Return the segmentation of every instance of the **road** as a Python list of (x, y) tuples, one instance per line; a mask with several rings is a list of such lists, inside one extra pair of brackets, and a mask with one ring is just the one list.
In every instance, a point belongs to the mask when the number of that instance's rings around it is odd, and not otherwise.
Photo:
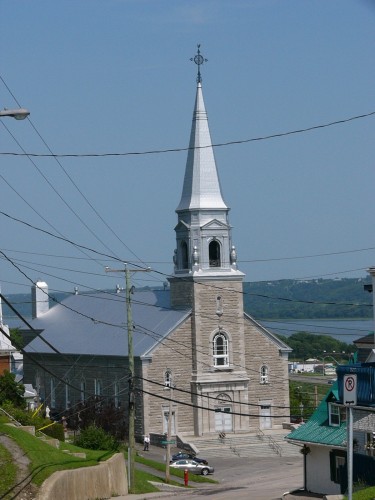
[(303, 382), (307, 383), (324, 385), (328, 384), (329, 380), (330, 380), (337, 377), (334, 375), (327, 376), (317, 375), (315, 376), (313, 375), (293, 374), (289, 374), (289, 379), (292, 381), (299, 382)]
[(126, 497), (120, 497), (116, 499), (139, 500), (144, 499), (177, 497), (192, 500), (197, 500), (205, 496), (211, 497), (216, 500), (226, 499), (235, 497), (236, 500), (273, 500), (280, 499), (285, 492), (296, 490), (303, 486), (303, 458), (301, 454), (301, 457), (267, 457), (244, 459), (235, 456), (231, 458), (218, 458), (209, 462), (215, 467), (215, 472), (211, 477), (219, 482), (216, 484), (194, 484), (194, 490), (180, 488), (176, 491), (156, 494), (130, 495)]
[[(239, 458), (215, 460), (215, 479), (219, 480), (219, 484), (209, 488), (205, 488), (204, 496), (211, 496), (216, 499), (227, 499), (234, 496), (238, 500), (269, 500), (280, 499), (283, 493), (299, 488), (303, 486), (303, 461), (302, 457), (280, 458), (256, 458), (243, 460)], [(195, 500), (201, 498), (201, 494), (190, 493), (189, 498)]]

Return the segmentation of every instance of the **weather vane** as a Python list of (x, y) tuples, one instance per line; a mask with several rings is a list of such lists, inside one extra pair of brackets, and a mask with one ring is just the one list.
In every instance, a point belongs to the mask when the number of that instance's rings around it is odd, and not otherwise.
[(190, 60), (197, 64), (198, 68), (197, 79), (197, 83), (201, 83), (202, 81), (200, 70), (200, 67), (203, 63), (209, 61), (203, 57), (200, 52), (200, 44), (198, 44), (197, 47), (197, 54), (192, 58)]

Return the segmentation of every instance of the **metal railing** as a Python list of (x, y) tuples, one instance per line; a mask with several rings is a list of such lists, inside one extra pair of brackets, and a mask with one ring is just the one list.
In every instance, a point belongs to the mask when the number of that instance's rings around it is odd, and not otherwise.
[(282, 455), (282, 449), (281, 447), (271, 436), (264, 434), (264, 432), (259, 428), (257, 432), (257, 437), (263, 441), (266, 441), (269, 447), (275, 451), (281, 458)]
[(16, 420), (13, 416), (8, 413), (2, 408), (0, 406), (0, 409), (10, 420), (14, 422), (16, 426), (21, 426), (22, 424)]

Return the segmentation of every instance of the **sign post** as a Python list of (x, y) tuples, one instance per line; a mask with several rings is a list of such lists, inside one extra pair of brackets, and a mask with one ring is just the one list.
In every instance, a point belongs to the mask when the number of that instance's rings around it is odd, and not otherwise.
[(353, 420), (352, 407), (357, 405), (357, 374), (346, 374), (343, 378), (343, 402), (346, 407), (347, 415), (347, 463), (348, 485), (348, 500), (352, 500), (353, 486)]

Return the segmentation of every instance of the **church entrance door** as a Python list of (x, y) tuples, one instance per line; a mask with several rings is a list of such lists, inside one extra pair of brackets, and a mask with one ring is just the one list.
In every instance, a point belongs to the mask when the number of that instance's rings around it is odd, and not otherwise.
[(233, 430), (232, 415), (232, 410), (231, 406), (221, 406), (215, 408), (215, 431), (220, 432), (230, 432)]
[(271, 415), (271, 409), (270, 405), (261, 405), (260, 410), (260, 429), (268, 429), (272, 428)]

